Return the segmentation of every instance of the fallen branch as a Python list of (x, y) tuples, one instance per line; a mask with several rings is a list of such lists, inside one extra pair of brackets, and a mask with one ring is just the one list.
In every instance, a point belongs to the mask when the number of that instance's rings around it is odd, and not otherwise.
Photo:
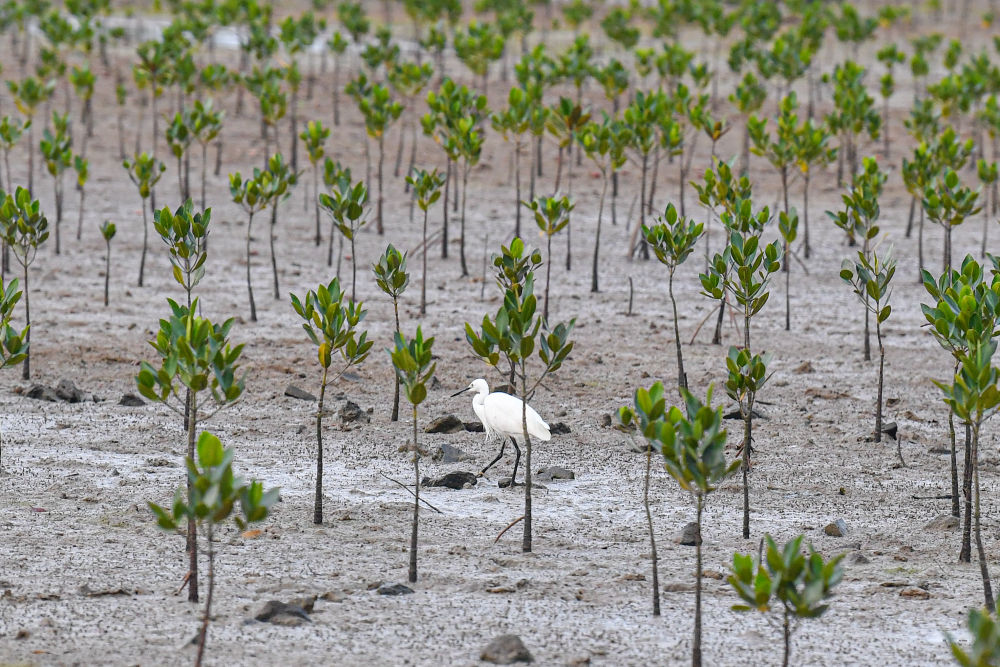
[(498, 535), (494, 541), (495, 545), (503, 535), (511, 528), (524, 519), (524, 516), (522, 515), (506, 526)]
[(380, 472), (379, 474), (386, 479), (400, 486), (428, 507), (437, 512), (443, 514), (443, 512), (422, 498), (418, 498), (417, 494), (406, 485)]

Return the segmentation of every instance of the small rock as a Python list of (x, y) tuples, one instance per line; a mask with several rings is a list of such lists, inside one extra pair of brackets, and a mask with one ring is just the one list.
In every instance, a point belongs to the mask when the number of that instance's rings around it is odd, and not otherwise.
[(390, 584), (386, 583), (381, 585), (377, 589), (377, 593), (380, 595), (396, 596), (414, 593), (414, 590), (405, 585), (396, 583), (397, 584)]
[(293, 384), (289, 384), (284, 391), (284, 395), (295, 399), (307, 401), (316, 401), (317, 397), (311, 393)]
[(912, 587), (904, 588), (900, 591), (899, 596), (914, 599), (920, 599), (925, 600), (930, 598), (931, 596), (929, 592), (920, 588)]
[(863, 554), (859, 552), (854, 552), (847, 557), (846, 560), (848, 564), (855, 565), (862, 565), (870, 563), (870, 560)]
[(461, 471), (454, 471), (448, 473), (443, 476), (436, 479), (424, 478), (420, 484), (425, 487), (444, 487), (459, 490), (466, 488), (466, 485), (475, 486), (477, 482), (477, 477), (472, 473)]
[(58, 383), (55, 389), (56, 395), (62, 400), (71, 403), (77, 403), (86, 399), (87, 395), (75, 386), (73, 382), (67, 379), (61, 379)]
[(550, 434), (554, 435), (558, 435), (569, 434), (571, 431), (569, 427), (563, 422), (557, 422), (550, 427)]
[(897, 439), (897, 435), (898, 427), (896, 422), (892, 421), (883, 424), (882, 428), (882, 432), (895, 441)]
[(679, 544), (685, 546), (695, 546), (702, 541), (701, 540), (698, 530), (697, 522), (690, 522), (684, 526), (684, 527), (675, 540)]
[(33, 399), (54, 402), (58, 402), (60, 399), (54, 389), (45, 385), (35, 384), (26, 392), (26, 396)]
[(536, 474), (536, 478), (542, 481), (565, 480), (571, 480), (575, 479), (575, 474), (573, 471), (557, 466), (547, 466), (547, 467), (540, 468)]
[(533, 662), (533, 658), (521, 639), (517, 635), (507, 634), (494, 639), (481, 651), (480, 660), (496, 664), (506, 665), (518, 662)]
[(661, 586), (661, 590), (666, 593), (681, 592), (689, 592), (694, 591), (695, 587), (694, 583), (684, 582), (679, 582), (676, 581), (672, 582), (666, 582)]
[(793, 372), (797, 374), (802, 374), (813, 373), (814, 369), (810, 361), (805, 361), (796, 368)]
[(342, 423), (361, 422), (370, 423), (370, 414), (361, 409), (359, 405), (349, 400), (348, 399), (340, 409), (339, 416)]
[(959, 519), (953, 515), (947, 514), (943, 514), (936, 517), (924, 525), (924, 528), (928, 530), (950, 530), (957, 527), (959, 524)]
[(604, 428), (608, 428), (612, 426), (613, 421), (611, 415), (606, 413), (602, 415), (600, 425)]
[(319, 597), (325, 601), (337, 603), (342, 602), (347, 599), (347, 594), (342, 591), (328, 591)]
[(140, 397), (132, 393), (124, 393), (118, 404), (121, 406), (130, 407), (139, 407), (145, 405), (145, 401)]
[(474, 458), (459, 448), (448, 444), (442, 444), (433, 455), (433, 460), (445, 463), (454, 463), (473, 459)]
[(469, 432), (481, 433), (485, 431), (484, 427), (482, 423), (477, 421), (472, 422), (465, 422), (464, 426), (466, 431)]
[(288, 605), (302, 608), (306, 613), (310, 614), (313, 612), (315, 603), (317, 599), (317, 595), (310, 595), (291, 599), (288, 603)]
[[(275, 600), (270, 600), (263, 605), (254, 616), (257, 621), (268, 622), (280, 625), (296, 625), (310, 621), (308, 614), (302, 607), (288, 604)], [(294, 617), (297, 621), (291, 621)]]
[(833, 522), (825, 526), (823, 530), (826, 535), (834, 537), (844, 537), (847, 533), (847, 526), (843, 519), (838, 519)]
[(456, 415), (450, 414), (438, 418), (434, 420), (424, 428), (425, 433), (457, 433), (465, 430), (465, 424)]

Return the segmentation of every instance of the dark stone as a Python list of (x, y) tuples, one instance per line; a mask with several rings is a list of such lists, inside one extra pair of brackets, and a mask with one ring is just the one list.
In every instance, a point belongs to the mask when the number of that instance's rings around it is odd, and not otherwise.
[(472, 422), (466, 422), (464, 426), (466, 431), (469, 432), (481, 433), (485, 431), (484, 427), (482, 423), (477, 421)]
[(575, 479), (575, 472), (559, 466), (547, 466), (538, 470), (536, 474), (536, 478), (542, 481), (565, 480), (571, 480)]
[(317, 397), (311, 393), (293, 384), (289, 384), (285, 390), (284, 395), (295, 399), (309, 401), (316, 401)]
[(604, 428), (610, 428), (613, 422), (612, 417), (610, 414), (605, 413), (601, 418), (601, 423), (600, 425)]
[(87, 399), (89, 396), (77, 388), (73, 382), (67, 379), (61, 379), (54, 390), (59, 399), (71, 403), (76, 403), (81, 402)]
[(456, 415), (448, 414), (435, 419), (425, 427), (425, 433), (457, 433), (465, 430), (465, 424)]
[(569, 434), (571, 431), (569, 427), (565, 423), (561, 422), (557, 422), (550, 427), (550, 434), (554, 435), (558, 435)]
[(446, 463), (454, 463), (473, 459), (474, 458), (459, 448), (448, 444), (442, 444), (434, 454), (432, 459)]
[(137, 395), (132, 393), (124, 393), (119, 403), (119, 405), (127, 407), (139, 407), (145, 405), (145, 401)]
[(693, 522), (688, 522), (684, 527), (676, 539), (676, 542), (684, 546), (696, 546), (701, 540), (698, 529), (697, 523)]
[(481, 651), (480, 660), (495, 664), (506, 665), (518, 662), (533, 662), (533, 657), (518, 635), (508, 634), (497, 637), (492, 641)]
[(445, 487), (458, 490), (464, 489), (466, 485), (475, 486), (477, 482), (477, 477), (472, 473), (461, 471), (454, 471), (448, 473), (443, 476), (436, 479), (423, 478), (421, 485), (427, 487)]
[(396, 583), (394, 584), (384, 583), (377, 588), (377, 593), (380, 595), (396, 596), (415, 593), (414, 590), (405, 585)]
[(951, 514), (943, 514), (936, 517), (924, 525), (924, 528), (928, 530), (950, 530), (956, 528), (959, 524), (959, 519)]
[(261, 607), (254, 616), (255, 620), (281, 625), (298, 625), (305, 622), (311, 622), (306, 610), (299, 606), (288, 604), (275, 600), (270, 600)]
[(342, 423), (361, 422), (370, 423), (370, 415), (359, 407), (360, 406), (348, 399), (341, 408), (339, 412), (339, 416)]
[(824, 527), (824, 533), (829, 536), (836, 537), (842, 537), (846, 535), (848, 531), (846, 523), (843, 519), (838, 519)]
[(883, 424), (882, 428), (882, 432), (894, 440), (898, 439), (897, 438), (897, 434), (898, 428), (896, 421), (892, 421)]
[(60, 399), (54, 389), (45, 385), (35, 384), (26, 392), (26, 396), (33, 399), (54, 402), (58, 402)]

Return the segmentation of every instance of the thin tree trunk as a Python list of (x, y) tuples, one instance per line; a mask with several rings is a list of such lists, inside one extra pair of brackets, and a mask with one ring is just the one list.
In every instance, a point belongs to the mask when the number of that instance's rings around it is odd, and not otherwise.
[(943, 270), (945, 273), (949, 273), (951, 269), (951, 257), (952, 253), (951, 240), (951, 234), (952, 228), (950, 224), (945, 223), (945, 237), (943, 257)]
[(352, 293), (351, 300), (356, 302), (356, 270), (357, 266), (355, 250), (355, 241), (353, 233), (350, 240), (351, 242), (351, 253), (352, 275)]
[(447, 161), (446, 174), (444, 186), (443, 209), (443, 219), (442, 236), (441, 255), (442, 259), (448, 259), (448, 200), (451, 180), (452, 180), (452, 161), (450, 156)]
[(543, 321), (546, 326), (548, 322), (549, 302), (549, 293), (550, 281), (551, 265), (552, 261), (551, 254), (552, 234), (547, 232), (546, 278), (545, 295), (545, 300), (543, 308)]
[[(924, 212), (922, 205), (920, 208), (918, 232), (918, 264), (919, 270), (922, 274), (924, 267), (923, 240)], [(922, 277), (918, 272), (918, 281), (922, 282)]]
[(422, 245), (423, 250), (422, 255), (422, 267), (421, 290), (420, 312), (421, 316), (426, 315), (426, 289), (427, 267), (427, 256), (428, 252), (427, 241), (427, 234), (428, 212), (424, 209), (423, 214)]
[(340, 57), (335, 55), (334, 59), (333, 76), (333, 121), (335, 126), (340, 126), (340, 112), (339, 108), (340, 96), (339, 76), (340, 64)]
[[(521, 187), (520, 180), (520, 169), (519, 162), (520, 144), (515, 142), (514, 155), (514, 160), (515, 192), (516, 196), (515, 201), (515, 208), (516, 212), (515, 219), (515, 237), (520, 238), (521, 234), (521, 202), (520, 191)], [(984, 244), (985, 242), (985, 233), (984, 235)]]
[(419, 494), (420, 484), (419, 461), (419, 451), (417, 443), (417, 408), (415, 404), (413, 407), (413, 448), (415, 481), (414, 494), (414, 509), (412, 526), (409, 558), (408, 581), (414, 584), (417, 580), (417, 562), (419, 511)]
[(145, 202), (145, 198), (142, 198), (143, 228), (143, 246), (141, 255), (138, 282), (139, 287), (143, 287), (144, 267), (147, 253), (148, 243), (148, 223)]
[(104, 305), (106, 308), (109, 304), (109, 281), (111, 257), (111, 246), (109, 240), (107, 244), (106, 266), (104, 292)]
[(658, 576), (658, 561), (652, 516), (649, 507), (649, 491), (651, 471), (652, 448), (647, 442), (646, 459), (646, 468), (644, 478), (643, 503), (646, 516), (651, 549), (652, 573), (653, 595), (653, 616), (656, 617), (660, 616), (660, 600)]
[(599, 211), (595, 236), (595, 242), (592, 268), (591, 293), (597, 293), (599, 289), (598, 271), (601, 230), (605, 199), (608, 187), (608, 178), (606, 172), (603, 175), (603, 182), (601, 195), (599, 203)]
[(270, 255), (273, 272), (274, 298), (277, 300), (280, 299), (278, 273), (277, 269), (274, 243), (275, 239), (275, 229), (277, 218), (278, 201), (276, 200), (272, 208), (271, 222), (269, 232)]
[(696, 520), (697, 532), (695, 540), (696, 552), (696, 583), (694, 632), (692, 654), (692, 667), (702, 667), (702, 644), (701, 640), (702, 620), (701, 606), (702, 590), (702, 546), (701, 529), (704, 498), (700, 493), (696, 497), (697, 511), (697, 516)]
[(784, 246), (784, 270), (786, 278), (785, 295), (786, 307), (785, 330), (790, 332), (790, 251), (789, 245), (786, 239)]
[[(524, 529), (522, 544), (522, 551), (526, 553), (532, 551), (532, 462), (531, 458), (532, 450), (532, 443), (527, 429), (526, 410), (528, 397), (527, 392), (525, 371), (522, 360), (521, 374), (522, 386), (522, 426), (526, 452), (525, 489)], [(516, 469), (512, 476), (511, 482), (512, 486), (516, 480)]]
[(250, 210), (247, 230), (246, 245), (246, 271), (247, 283), (250, 307), (250, 317), (251, 321), (256, 322), (257, 320), (255, 304), (252, 287), (251, 274), (251, 234), (254, 212)]
[(291, 140), (290, 161), (290, 165), (293, 172), (298, 171), (297, 167), (298, 163), (298, 135), (297, 131), (298, 109), (298, 86), (292, 88), (291, 100), (290, 127)]
[(956, 450), (956, 434), (954, 424), (954, 414), (953, 410), (949, 409), (949, 415), (948, 419), (949, 425), (950, 446), (951, 482), (952, 516), (957, 518), (960, 517), (960, 508)]
[(688, 389), (686, 374), (684, 370), (681, 343), (679, 332), (678, 313), (673, 288), (674, 268), (670, 269), (668, 283), (668, 291), (672, 306), (676, 349), (678, 368), (678, 385), (679, 389)]
[(744, 416), (744, 438), (741, 469), (742, 473), (743, 497), (743, 529), (742, 534), (744, 539), (749, 539), (750, 535), (749, 494), (748, 471), (749, 473), (752, 428), (752, 402), (748, 402), (746, 412)]
[(465, 254), (465, 239), (467, 183), (470, 166), (466, 160), (463, 168), (462, 189), (462, 203), (460, 227), (460, 255), (461, 277), (465, 277), (469, 275), (468, 273)]
[(786, 607), (784, 610), (782, 627), (783, 627), (783, 656), (782, 667), (789, 667), (790, 651), (790, 640), (791, 636), (790, 615), (788, 610)]
[(213, 524), (209, 520), (207, 529), (208, 549), (208, 559), (209, 563), (208, 580), (209, 587), (206, 601), (195, 664), (196, 667), (201, 667), (203, 660), (204, 652), (207, 641), (207, 634), (211, 616), (211, 612), (214, 590), (214, 563)]
[(216, 141), (216, 152), (215, 163), (213, 172), (214, 176), (218, 177), (221, 172), (223, 148), (223, 141), (221, 135)]
[(972, 455), (971, 426), (966, 422), (965, 427), (965, 447), (963, 477), (963, 495), (965, 499), (965, 514), (963, 520), (963, 533), (959, 562), (971, 563), (971, 540), (973, 505), (973, 472), (974, 468)]
[[(399, 411), (400, 387), (399, 377), (394, 372), (394, 397), (391, 415), (391, 421), (394, 422), (398, 421)], [(398, 304), (398, 300), (394, 295), (393, 300), (395, 320), (395, 330), (397, 334), (401, 334), (400, 329)], [(416, 447), (416, 441), (414, 441), (414, 447)]]
[(912, 231), (913, 225), (915, 218), (915, 212), (917, 199), (916, 196), (911, 196), (907, 225), (905, 234), (905, 238), (910, 238)]
[(377, 175), (379, 188), (378, 195), (376, 222), (376, 227), (378, 235), (384, 235), (383, 214), (383, 206), (384, 198), (383, 193), (384, 181), (383, 176), (384, 154), (384, 131), (379, 137), (378, 145), (379, 149), (379, 154), (377, 168)]
[(319, 167), (317, 163), (313, 165), (314, 204), (315, 214), (315, 225), (316, 229), (315, 240), (315, 246), (319, 247), (322, 241), (321, 236), (321, 228), (320, 211), (318, 186), (319, 184)]
[(393, 176), (395, 178), (399, 178), (402, 164), (402, 157), (404, 152), (406, 121), (400, 123), (399, 136), (396, 155), (394, 163)]
[(328, 369), (324, 367), (323, 375), (318, 403), (316, 425), (317, 449), (315, 491), (314, 505), (313, 524), (320, 525), (323, 521), (323, 496), (322, 492), (323, 470), (323, 453), (322, 430), (322, 422), (324, 411), (325, 392), (327, 387)]
[(876, 414), (875, 442), (880, 443), (882, 439), (882, 416), (883, 394), (884, 368), (884, 363), (885, 351), (881, 335), (880, 322), (878, 317), (876, 317), (876, 332), (879, 349), (879, 371)]
[(61, 227), (63, 203), (63, 197), (61, 179), (61, 175), (56, 175), (54, 182), (54, 191), (56, 212), (55, 231), (55, 255), (61, 254)]
[(32, 353), (30, 344), (31, 332), (29, 279), (28, 272), (28, 266), (26, 262), (23, 264), (24, 276), (24, 289), (23, 289), (25, 304), (25, 324), (27, 331), (25, 339), (25, 343), (27, 348), (25, 359), (22, 368), (22, 380), (30, 380), (30, 364)]
[[(189, 559), (188, 601), (197, 603), (199, 599), (198, 578), (198, 560), (197, 525), (193, 518), (188, 520), (187, 547)], [(195, 395), (194, 391), (187, 391), (187, 458), (195, 460), (195, 447), (197, 420), (197, 411), (195, 401)], [(187, 497), (189, 505), (193, 502), (190, 477), (187, 482)]]
[(990, 614), (996, 613), (996, 606), (992, 590), (988, 566), (982, 540), (980, 521), (980, 495), (978, 449), (980, 430), (980, 423), (974, 423), (973, 428), (972, 448), (973, 452), (973, 469), (975, 500), (974, 518), (975, 522), (975, 533), (978, 557), (983, 583), (985, 605)]

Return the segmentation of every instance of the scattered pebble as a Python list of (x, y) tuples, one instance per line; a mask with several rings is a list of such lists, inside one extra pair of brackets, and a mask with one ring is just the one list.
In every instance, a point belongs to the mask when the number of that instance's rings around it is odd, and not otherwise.
[(289, 384), (285, 390), (284, 395), (295, 399), (309, 401), (316, 401), (317, 397), (311, 393), (293, 384)]
[(425, 433), (457, 433), (465, 430), (465, 423), (453, 414), (448, 414), (435, 419), (424, 428)]
[(414, 590), (405, 585), (397, 583), (395, 584), (384, 583), (377, 588), (377, 593), (380, 595), (396, 596), (410, 594), (414, 593)]
[(509, 634), (496, 637), (481, 651), (480, 660), (496, 664), (505, 665), (520, 662), (533, 662), (533, 657), (518, 635)]
[(834, 537), (842, 537), (846, 535), (848, 530), (846, 523), (843, 519), (836, 519), (835, 521), (826, 525), (823, 530), (826, 535)]
[(702, 541), (701, 540), (696, 522), (690, 522), (683, 527), (683, 528), (675, 539), (678, 544), (685, 546), (695, 546)]
[(432, 479), (428, 477), (423, 478), (421, 482), (421, 486), (428, 487), (444, 487), (459, 490), (475, 486), (477, 482), (477, 478), (475, 474), (463, 471), (452, 471), (436, 479)]

